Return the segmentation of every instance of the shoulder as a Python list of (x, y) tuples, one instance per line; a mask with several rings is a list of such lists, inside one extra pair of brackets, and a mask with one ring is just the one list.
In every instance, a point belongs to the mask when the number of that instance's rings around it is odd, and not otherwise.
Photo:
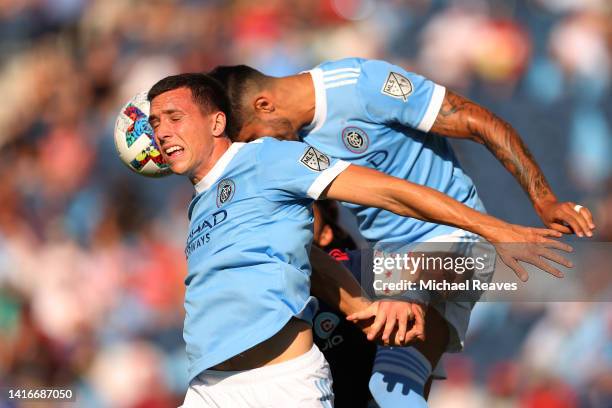
[(320, 69), (324, 74), (328, 75), (332, 73), (349, 72), (353, 72), (360, 73), (359, 77), (365, 79), (377, 79), (381, 76), (387, 76), (393, 72), (403, 75), (410, 74), (415, 75), (415, 73), (409, 72), (397, 65), (387, 61), (382, 60), (358, 58), (346, 58), (332, 61), (326, 61), (318, 65), (313, 69)]
[(384, 89), (387, 82), (395, 77), (401, 78), (405, 78), (409, 73), (402, 68), (389, 62), (380, 60), (364, 60), (361, 66), (360, 84), (368, 86), (373, 86), (378, 90)]
[(257, 143), (257, 156), (260, 163), (265, 163), (267, 168), (271, 166), (275, 167), (284, 164), (303, 154), (309, 146), (305, 143), (298, 141), (279, 140), (271, 137), (264, 137), (250, 143)]
[(346, 58), (344, 59), (324, 62), (315, 68), (314, 71), (319, 71), (326, 88), (334, 87), (334, 83), (337, 85), (343, 85), (351, 83), (356, 83), (361, 76), (363, 64), (369, 60), (367, 60), (360, 58)]
[(271, 137), (263, 137), (248, 143), (248, 145), (253, 145), (253, 147), (259, 150), (264, 151), (287, 150), (294, 150), (298, 148), (302, 148), (307, 145), (303, 142), (297, 141), (281, 140)]
[(255, 140), (245, 143), (240, 143), (243, 145), (241, 150), (246, 153), (251, 155), (255, 155), (258, 157), (264, 151), (268, 150), (271, 145), (272, 147), (277, 140), (271, 137), (262, 137)]
[(359, 74), (357, 78), (356, 85), (357, 92), (361, 97), (366, 99), (372, 97), (377, 98), (382, 95), (394, 98), (400, 98), (405, 100), (405, 96), (413, 92), (415, 85), (415, 74), (407, 71), (401, 67), (387, 61), (379, 60), (369, 60), (361, 59), (359, 62)]

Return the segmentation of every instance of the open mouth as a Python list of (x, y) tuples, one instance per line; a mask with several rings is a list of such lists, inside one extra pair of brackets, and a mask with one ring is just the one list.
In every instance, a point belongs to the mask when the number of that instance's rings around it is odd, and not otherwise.
[(165, 153), (168, 158), (174, 158), (179, 156), (183, 154), (184, 150), (182, 147), (178, 146), (171, 146), (171, 147), (164, 149)]

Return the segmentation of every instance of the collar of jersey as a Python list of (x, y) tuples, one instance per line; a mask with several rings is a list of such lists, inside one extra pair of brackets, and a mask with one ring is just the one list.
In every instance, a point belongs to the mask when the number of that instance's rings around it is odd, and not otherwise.
[(207, 190), (218, 180), (225, 170), (228, 165), (234, 157), (238, 152), (246, 143), (234, 142), (230, 146), (219, 159), (210, 171), (206, 175), (203, 179), (194, 186), (197, 194), (199, 194)]
[(315, 111), (312, 122), (302, 130), (306, 133), (310, 133), (319, 130), (323, 125), (325, 119), (326, 109), (326, 102), (327, 104), (325, 87), (323, 79), (323, 72), (321, 68), (314, 68), (311, 70), (307, 71), (311, 76), (315, 92)]

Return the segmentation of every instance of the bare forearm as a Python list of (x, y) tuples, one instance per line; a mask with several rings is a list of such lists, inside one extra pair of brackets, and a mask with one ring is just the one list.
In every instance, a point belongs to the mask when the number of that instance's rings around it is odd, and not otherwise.
[(324, 194), (329, 198), (371, 207), (381, 208), (395, 213), (399, 215), (436, 223), (450, 225), (473, 232), (491, 241), (495, 240), (496, 232), (508, 228), (510, 224), (475, 210), (434, 189), (384, 174), (375, 170), (359, 166), (351, 165), (332, 182)]
[(430, 132), (450, 137), (468, 138), (479, 143), (484, 144), (515, 178), (529, 197), (537, 209), (541, 203), (557, 200), (537, 163), (520, 137), (510, 124), (501, 119), (485, 108), (459, 95), (447, 90), (445, 98), (440, 111)]
[(368, 307), (369, 302), (366, 298), (362, 297), (361, 287), (349, 271), (323, 251), (317, 247), (313, 247), (310, 255), (310, 259), (313, 270), (311, 281), (311, 291), (313, 295), (319, 298), (329, 305), (348, 315), (364, 309)]
[(387, 209), (397, 214), (416, 218), (426, 221), (453, 226), (479, 235), (490, 241), (495, 241), (496, 232), (508, 228), (509, 224), (489, 215), (477, 211), (434, 189), (404, 181), (399, 179), (387, 185), (392, 201)]

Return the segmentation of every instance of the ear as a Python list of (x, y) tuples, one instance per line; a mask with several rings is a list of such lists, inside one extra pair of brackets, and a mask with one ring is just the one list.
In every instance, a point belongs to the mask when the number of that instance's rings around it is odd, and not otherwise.
[(220, 112), (216, 112), (213, 114), (212, 127), (212, 135), (215, 137), (223, 136), (226, 128), (226, 115), (222, 112), (218, 111)]
[(318, 241), (318, 245), (322, 247), (326, 247), (328, 245), (332, 242), (334, 238), (334, 234), (332, 229), (328, 224), (324, 225), (320, 233), (319, 239)]
[(271, 99), (268, 95), (263, 94), (256, 97), (256, 98), (253, 104), (256, 113), (270, 113), (274, 111), (275, 107)]

